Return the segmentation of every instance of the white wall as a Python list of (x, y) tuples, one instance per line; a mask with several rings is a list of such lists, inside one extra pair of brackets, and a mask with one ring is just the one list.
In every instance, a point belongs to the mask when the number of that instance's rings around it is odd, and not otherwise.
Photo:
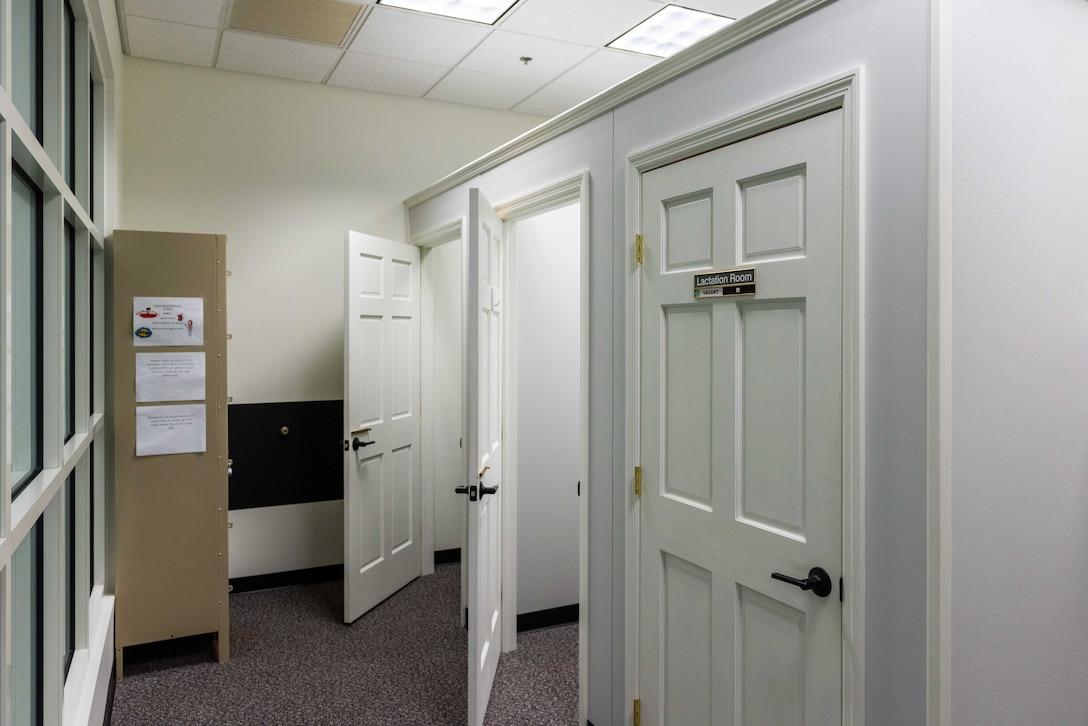
[(222, 233), (228, 235), (228, 319), (233, 338), (230, 345), (229, 391), (235, 403), (330, 400), (342, 398), (342, 261), (345, 230), (351, 229), (398, 240), (405, 239), (403, 198), (543, 120), (539, 117), (125, 57), (123, 116), (125, 135), (121, 167), (119, 228)]
[(463, 462), (461, 443), (463, 374), (462, 369), (462, 244), (459, 239), (426, 250), (423, 257), (424, 275), (432, 283), (424, 288), (424, 294), (429, 296), (423, 303), (433, 321), (434, 414), (433, 419), (434, 431), (434, 440), (431, 452), (424, 450), (423, 455), (432, 457), (435, 475), (434, 490), (434, 550), (461, 549), (466, 517), (466, 497), (453, 491), (462, 482)]
[(950, 294), (943, 312), (950, 317), (950, 451), (951, 589), (951, 723), (1088, 724), (1088, 434), (1088, 217), (1085, 213), (1088, 160), (1088, 3), (1068, 0), (958, 0), (940, 3), (939, 241), (950, 268)]
[[(119, 110), (124, 130), (120, 167), (118, 228), (227, 234), (229, 332), (228, 393), (236, 404), (342, 399), (343, 392), (343, 252), (345, 231), (352, 229), (397, 240), (405, 239), (403, 198), (542, 121), (539, 117), (125, 57), (123, 95)], [(250, 511), (230, 529), (231, 578), (337, 563), (332, 553), (343, 550), (341, 529), (324, 526), (331, 516), (328, 502), (275, 507), (275, 512)], [(259, 554), (286, 550), (296, 555), (284, 561)]]
[[(591, 634), (589, 718), (595, 723), (620, 723), (630, 706), (624, 693), (625, 493), (631, 477), (625, 466), (625, 267), (632, 245), (625, 226), (625, 156), (689, 133), (846, 72), (861, 68), (864, 269), (866, 417), (864, 421), (866, 545), (864, 676), (867, 722), (889, 726), (924, 723), (926, 708), (926, 582), (927, 568), (926, 307), (930, 0), (839, 0), (766, 35), (474, 179), (488, 198), (497, 204), (586, 168), (591, 172), (590, 328), (589, 609)], [(413, 229), (426, 230), (448, 220), (465, 195), (463, 186), (411, 209)]]
[(580, 467), (581, 318), (580, 303), (581, 205), (576, 203), (517, 221), (513, 245), (516, 265), (517, 466), (517, 614), (577, 604), (579, 599), (579, 512), (577, 490)]

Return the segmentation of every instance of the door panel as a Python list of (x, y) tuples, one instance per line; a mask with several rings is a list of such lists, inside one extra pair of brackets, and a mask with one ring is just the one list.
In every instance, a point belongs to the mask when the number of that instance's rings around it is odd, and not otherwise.
[[(841, 710), (841, 609), (837, 594), (822, 598), (770, 577), (776, 571), (803, 580), (812, 566), (824, 567), (836, 585), (841, 573), (841, 348), (841, 114), (837, 110), (643, 174), (642, 212), (644, 247), (641, 294), (640, 456), (642, 471), (640, 567), (640, 694), (644, 724), (838, 724)], [(693, 274), (742, 267), (756, 267), (756, 296), (694, 298)]]
[(421, 574), (419, 378), (419, 251), (413, 246), (349, 231), (346, 244), (345, 365), (345, 442), (344, 502), (345, 622), (351, 622)]
[[(468, 721), (471, 726), (480, 726), (485, 715), (500, 651), (501, 562), (502, 540), (502, 383), (502, 222), (478, 189), (470, 189), (468, 256), (469, 277), (466, 328), (469, 355), (466, 370), (466, 383), (468, 390), (468, 448), (470, 469), (467, 473), (467, 487), (478, 495), (470, 496), (467, 544), (469, 632), (469, 686)], [(483, 494), (485, 488), (494, 490), (493, 494)]]

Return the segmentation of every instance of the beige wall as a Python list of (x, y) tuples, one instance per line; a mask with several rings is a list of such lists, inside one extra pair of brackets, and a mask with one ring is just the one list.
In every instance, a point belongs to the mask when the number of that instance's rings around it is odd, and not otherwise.
[(117, 228), (226, 234), (228, 238), (228, 325), (234, 339), (230, 342), (229, 391), (235, 403), (341, 399), (342, 395), (342, 261), (345, 230), (350, 229), (404, 240), (403, 198), (543, 121), (539, 117), (125, 57), (119, 112), (124, 138), (120, 148)]

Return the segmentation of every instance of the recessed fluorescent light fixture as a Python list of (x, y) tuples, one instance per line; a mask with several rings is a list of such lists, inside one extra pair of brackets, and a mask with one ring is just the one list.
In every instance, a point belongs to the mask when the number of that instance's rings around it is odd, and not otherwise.
[(659, 57), (668, 57), (734, 22), (735, 19), (672, 5), (668, 5), (608, 45), (608, 47)]
[(494, 24), (517, 0), (378, 0), (378, 4), (448, 17), (488, 24)]

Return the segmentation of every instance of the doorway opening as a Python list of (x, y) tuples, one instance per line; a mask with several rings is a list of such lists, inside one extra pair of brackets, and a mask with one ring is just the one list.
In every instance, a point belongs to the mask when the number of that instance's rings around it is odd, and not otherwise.
[[(585, 718), (587, 643), (587, 510), (588, 326), (586, 277), (588, 246), (588, 174), (583, 174), (496, 207), (505, 228), (504, 274), (503, 433), (502, 651), (516, 649), (519, 631), (578, 621), (580, 720)], [(467, 223), (461, 219), (412, 239), (422, 249), (422, 403), (424, 575), (434, 571), (435, 562), (465, 554), (466, 498), (453, 492), (467, 466), (463, 336)], [(466, 564), (462, 558), (462, 612), (466, 603)]]

